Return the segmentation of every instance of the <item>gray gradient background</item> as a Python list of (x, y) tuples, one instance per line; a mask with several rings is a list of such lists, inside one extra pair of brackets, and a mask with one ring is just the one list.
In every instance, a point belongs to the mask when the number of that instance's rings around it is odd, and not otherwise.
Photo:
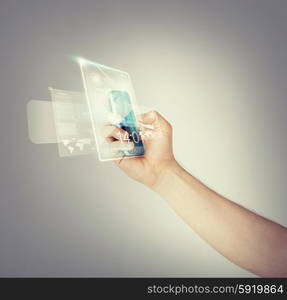
[(189, 171), (218, 192), (243, 205), (286, 226), (287, 222), (286, 209), (287, 145), (286, 141), (287, 113), (287, 1), (233, 1), (229, 0), (191, 1), (126, 1), (66, 0), (56, 1), (0, 0), (0, 130), (1, 136), (0, 161), (0, 276), (247, 276), (254, 276), (229, 262), (198, 237), (167, 205), (160, 197), (127, 177), (111, 163), (102, 163), (92, 156), (69, 158), (59, 158), (56, 145), (34, 145), (29, 142), (26, 117), (26, 104), (31, 99), (49, 99), (48, 87), (76, 90), (82, 90), (80, 72), (69, 56), (78, 55), (128, 71), (132, 76), (139, 104), (157, 108), (174, 125), (174, 147), (177, 158)]

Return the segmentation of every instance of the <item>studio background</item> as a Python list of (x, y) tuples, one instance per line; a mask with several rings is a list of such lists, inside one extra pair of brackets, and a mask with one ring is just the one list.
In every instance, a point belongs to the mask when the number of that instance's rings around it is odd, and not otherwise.
[(212, 249), (179, 218), (158, 195), (128, 178), (112, 163), (100, 163), (95, 156), (82, 156), (71, 158), (59, 158), (56, 145), (35, 145), (29, 142), (25, 104), (31, 99), (49, 100), (48, 86), (71, 90), (83, 90), (79, 69), (71, 57), (80, 56), (127, 71), (131, 75), (139, 104), (157, 109), (172, 123), (174, 130), (174, 152), (181, 164), (195, 176), (222, 195), (287, 227), (286, 211), (287, 145), (286, 140), (287, 114), (287, 2), (260, 0), (147, 1), (51, 0), (1, 0), (0, 5), (0, 130), (1, 137), (0, 158), (0, 276), (184, 276), (193, 277), (232, 276), (255, 276), (236, 266)]

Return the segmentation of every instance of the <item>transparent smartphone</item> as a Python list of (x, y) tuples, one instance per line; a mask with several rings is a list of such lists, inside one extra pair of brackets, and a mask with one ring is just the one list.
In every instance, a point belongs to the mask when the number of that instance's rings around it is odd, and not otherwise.
[(120, 135), (119, 137), (121, 141), (127, 140), (133, 142), (134, 146), (133, 150), (123, 151), (122, 152), (124, 156), (139, 156), (144, 155), (144, 150), (142, 141), (140, 133), (137, 124), (135, 115), (131, 105), (129, 94), (125, 91), (113, 90), (110, 93), (110, 106), (111, 112), (116, 115), (121, 117), (121, 123), (113, 124), (121, 128), (128, 133), (125, 135)]
[[(121, 159), (123, 157), (132, 157), (144, 155), (144, 149), (140, 134), (135, 112), (135, 97), (133, 87), (128, 73), (96, 63), (81, 59), (80, 65), (87, 103), (90, 113), (91, 121), (96, 142), (98, 155), (101, 161)], [(133, 142), (135, 147), (131, 150), (117, 150), (113, 143), (109, 143), (105, 135), (105, 127), (110, 124), (120, 127), (127, 131), (128, 136), (119, 136), (119, 141), (123, 143), (128, 140)]]

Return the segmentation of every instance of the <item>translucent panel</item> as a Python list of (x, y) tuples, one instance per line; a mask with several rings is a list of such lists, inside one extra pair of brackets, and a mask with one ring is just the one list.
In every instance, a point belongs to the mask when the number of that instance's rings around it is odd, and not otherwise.
[(57, 143), (57, 139), (55, 129), (54, 118), (53, 113), (53, 109), (51, 101), (34, 100), (30, 100), (27, 105), (27, 115), (28, 125), (29, 137), (32, 142), (36, 144)]
[[(128, 73), (115, 69), (92, 62), (84, 60), (80, 60), (80, 64), (84, 85), (88, 105), (92, 121), (93, 130), (97, 144), (98, 155), (101, 161), (117, 159), (124, 157), (132, 157), (144, 155), (144, 149), (136, 117), (135, 107), (135, 97), (133, 87)], [(126, 150), (122, 147), (115, 148), (115, 143), (108, 142), (105, 133), (105, 128), (109, 123), (124, 130), (128, 133), (126, 139), (134, 144), (134, 148), (130, 150)], [(119, 136), (118, 143), (124, 143), (123, 137)]]
[(83, 93), (50, 88), (53, 107), (56, 132), (58, 145), (59, 155), (63, 157), (88, 154), (95, 153), (96, 151), (95, 141), (89, 112), (85, 98)]

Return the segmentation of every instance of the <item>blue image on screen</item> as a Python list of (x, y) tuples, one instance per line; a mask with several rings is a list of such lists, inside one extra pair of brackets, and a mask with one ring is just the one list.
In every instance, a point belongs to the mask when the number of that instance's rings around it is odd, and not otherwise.
[(127, 131), (129, 140), (134, 143), (134, 149), (127, 151), (121, 151), (124, 156), (140, 156), (144, 155), (144, 149), (142, 140), (137, 126), (136, 119), (131, 103), (129, 95), (126, 91), (112, 90), (110, 93), (110, 108), (111, 112), (121, 117), (121, 122), (115, 125), (123, 129), (123, 130)]

